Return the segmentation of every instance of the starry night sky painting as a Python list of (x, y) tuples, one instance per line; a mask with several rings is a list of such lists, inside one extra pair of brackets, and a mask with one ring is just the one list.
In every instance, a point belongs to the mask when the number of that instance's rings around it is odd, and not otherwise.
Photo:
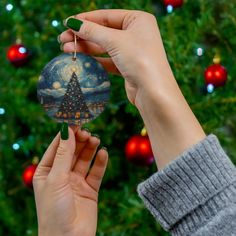
[(72, 125), (77, 125), (81, 126), (86, 123), (96, 118), (104, 109), (109, 100), (110, 84), (107, 73), (99, 62), (98, 62), (93, 58), (87, 55), (81, 53), (77, 53), (75, 62), (72, 59), (72, 54), (63, 54), (50, 61), (44, 68), (40, 76), (37, 89), (38, 99), (48, 115), (59, 122), (65, 121)]

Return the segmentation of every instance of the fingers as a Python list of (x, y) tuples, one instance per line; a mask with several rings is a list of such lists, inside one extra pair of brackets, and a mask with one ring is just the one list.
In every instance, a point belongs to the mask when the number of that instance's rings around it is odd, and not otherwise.
[(94, 137), (90, 137), (83, 149), (80, 152), (77, 158), (77, 160), (74, 166), (73, 171), (79, 174), (80, 176), (85, 177), (87, 174), (92, 160), (100, 143), (100, 141), (98, 138)]
[(75, 133), (79, 130), (79, 126), (77, 125), (70, 125), (70, 127), (74, 132)]
[(60, 134), (59, 132), (51, 143), (43, 156), (36, 169), (33, 179), (33, 183), (34, 191), (40, 191), (41, 185), (42, 187), (42, 182), (38, 180), (43, 180), (47, 178), (48, 174), (49, 174), (54, 161), (55, 156), (60, 140)]
[[(61, 43), (71, 42), (73, 41), (74, 43), (74, 32), (70, 29), (67, 30), (61, 33), (58, 37), (58, 42)], [(81, 42), (82, 41), (84, 40), (77, 37), (77, 41)]]
[(74, 40), (74, 34), (72, 30), (69, 29), (61, 33), (58, 37), (58, 42), (60, 43), (73, 42)]
[(97, 10), (78, 14), (74, 17), (78, 19), (83, 19), (89, 21), (91, 21), (100, 25), (117, 29), (122, 29), (124, 19), (130, 14), (130, 15), (135, 13), (137, 11), (123, 10), (114, 9), (110, 10)]
[(72, 170), (74, 166), (77, 159), (77, 158), (85, 146), (91, 136), (90, 133), (84, 130), (79, 130), (75, 133), (76, 143), (76, 149), (75, 151), (73, 160), (72, 165)]
[(49, 146), (42, 158), (39, 164), (38, 165), (37, 169), (40, 169), (42, 167), (52, 167), (55, 156), (60, 140), (60, 133), (58, 133), (52, 142)]
[[(78, 52), (82, 52), (87, 54), (94, 55), (104, 54), (105, 52), (105, 50), (103, 48), (96, 44), (88, 41), (78, 41), (78, 43), (76, 45), (76, 51)], [(74, 52), (74, 42), (68, 42), (64, 44), (63, 47), (64, 52)]]
[(78, 156), (86, 144), (89, 140), (89, 139), (91, 136), (91, 135), (88, 131), (84, 130), (78, 130), (75, 134), (76, 142), (76, 146), (75, 155)]
[(83, 20), (83, 23), (80, 28), (79, 31), (74, 31), (75, 34), (79, 37), (85, 40), (90, 41), (99, 45), (104, 48), (107, 52), (111, 51), (112, 47), (112, 44), (119, 38), (118, 34), (119, 36), (120, 31), (118, 30), (106, 27), (90, 21)]
[[(60, 140), (60, 133), (57, 134), (57, 135), (49, 146), (42, 158), (37, 168), (36, 173), (40, 171), (41, 175), (43, 173), (48, 173), (50, 169), (53, 165), (55, 157), (57, 153), (57, 150), (59, 146)], [(72, 127), (71, 130), (75, 133), (76, 143), (76, 149), (74, 153), (73, 161), (72, 162), (72, 166), (74, 166), (75, 161), (77, 157), (86, 144), (89, 139), (90, 135), (87, 131), (82, 130), (78, 130), (78, 127)], [(45, 168), (47, 168), (46, 170), (45, 172)], [(63, 141), (63, 140), (61, 141), (62, 143)]]
[[(79, 41), (79, 43), (77, 45), (76, 50), (77, 52), (81, 52), (92, 55), (97, 55), (106, 53), (106, 52), (103, 48), (96, 44), (88, 41)], [(94, 58), (101, 63), (106, 70), (110, 73), (120, 75), (120, 73), (119, 71), (113, 62), (111, 58), (97, 57)], [(63, 47), (64, 52), (73, 52), (74, 50), (74, 43), (72, 42), (68, 42), (64, 44)]]
[(59, 144), (56, 151), (54, 160), (51, 171), (50, 171), (49, 175), (59, 176), (63, 174), (67, 174), (70, 172), (74, 155), (76, 144), (75, 139), (75, 135), (72, 129), (70, 128), (68, 128), (68, 139), (66, 140), (64, 140), (60, 138)]
[(94, 58), (101, 63), (107, 72), (114, 74), (119, 75), (121, 74), (114, 63), (111, 58), (97, 57)]
[(97, 153), (95, 161), (93, 165), (89, 174), (86, 179), (87, 183), (96, 191), (98, 192), (100, 187), (101, 183), (103, 177), (107, 166), (108, 158), (108, 154), (106, 150), (102, 149), (100, 149)]
[[(132, 22), (128, 19), (132, 20), (132, 16), (136, 16), (139, 11), (119, 10), (114, 9), (112, 10), (98, 10), (82, 13), (75, 16), (68, 17), (65, 21), (65, 24), (69, 18), (73, 18), (81, 20), (83, 23), (81, 28), (78, 33), (75, 31), (76, 35), (83, 39), (91, 41), (98, 44), (103, 47), (106, 46), (108, 40), (116, 39), (117, 33), (120, 30), (126, 28), (124, 22)], [(63, 32), (58, 38), (61, 43), (73, 42), (74, 38), (74, 32), (70, 29)], [(119, 30), (113, 30), (117, 28)]]
[[(119, 37), (120, 31), (115, 29), (109, 28), (89, 21), (83, 20), (83, 22), (74, 18), (68, 18), (66, 22), (73, 21), (72, 25), (77, 25), (76, 27), (74, 26), (70, 26), (74, 28), (78, 31), (73, 30), (72, 32), (77, 36), (79, 37), (80, 41), (83, 40), (92, 42), (98, 45), (102, 48), (103, 48), (105, 52), (109, 52), (113, 49), (112, 45)], [(71, 34), (68, 30), (59, 36), (58, 39), (61, 42), (67, 42), (72, 41), (71, 38)]]

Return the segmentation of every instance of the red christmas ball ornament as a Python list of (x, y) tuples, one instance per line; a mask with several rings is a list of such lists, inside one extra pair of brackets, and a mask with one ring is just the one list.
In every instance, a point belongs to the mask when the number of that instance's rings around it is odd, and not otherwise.
[(206, 69), (204, 74), (205, 80), (206, 85), (212, 84), (213, 85), (216, 87), (224, 86), (227, 80), (227, 72), (226, 68), (219, 64), (213, 64)]
[(182, 6), (184, 2), (184, 0), (164, 0), (164, 4), (166, 7), (170, 5), (171, 6), (174, 8), (177, 8)]
[(24, 184), (28, 187), (32, 187), (32, 182), (35, 171), (37, 167), (37, 165), (35, 164), (31, 164), (33, 165), (28, 166), (24, 171), (22, 176)]
[(26, 47), (22, 44), (14, 44), (8, 49), (7, 53), (7, 57), (10, 62), (16, 67), (20, 67), (24, 65), (28, 62), (30, 54)]
[(147, 166), (153, 163), (154, 159), (154, 156), (151, 148), (150, 141), (147, 135), (146, 136), (138, 135), (134, 135), (134, 136), (130, 138), (126, 144), (125, 148), (125, 152), (126, 156), (129, 161), (134, 163), (138, 165), (145, 166), (143, 165)]

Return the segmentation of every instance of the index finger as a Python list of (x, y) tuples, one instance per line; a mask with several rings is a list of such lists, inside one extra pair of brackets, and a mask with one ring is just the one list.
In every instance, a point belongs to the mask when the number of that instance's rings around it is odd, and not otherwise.
[(102, 10), (98, 10), (87, 12), (82, 13), (75, 15), (75, 18), (82, 19), (96, 23), (104, 26), (113, 28), (118, 29), (122, 29), (123, 23), (124, 20), (126, 16), (134, 11), (129, 10), (111, 9), (106, 9)]
[[(122, 29), (124, 20), (127, 16), (132, 14), (137, 11), (129, 10), (109, 9), (105, 10), (97, 10), (86, 12), (81, 13), (73, 16), (68, 17), (67, 19), (72, 17), (78, 19), (90, 21), (104, 26), (116, 29)], [(59, 38), (59, 42), (61, 43), (70, 42), (74, 40), (74, 33), (69, 29), (60, 34)]]
[(57, 149), (60, 141), (60, 133), (58, 133), (51, 143), (47, 149), (38, 165), (40, 167), (50, 167), (50, 168), (52, 167), (56, 152)]

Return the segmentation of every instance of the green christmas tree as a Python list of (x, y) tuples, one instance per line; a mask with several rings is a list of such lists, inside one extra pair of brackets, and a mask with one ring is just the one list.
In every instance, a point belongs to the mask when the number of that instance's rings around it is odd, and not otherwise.
[[(47, 147), (61, 127), (46, 115), (37, 99), (36, 89), (38, 78), (44, 66), (53, 58), (61, 53), (56, 38), (65, 28), (61, 22), (69, 16), (91, 10), (109, 8), (122, 8), (148, 11), (156, 15), (167, 54), (176, 79), (184, 95), (203, 127), (206, 133), (213, 133), (217, 135), (226, 151), (236, 164), (236, 98), (235, 94), (236, 88), (235, 76), (236, 72), (236, 36), (235, 32), (236, 0), (222, 0), (218, 1), (206, 0), (202, 1), (198, 0), (194, 1), (186, 0), (183, 6), (168, 14), (161, 1), (141, 0), (85, 0), (81, 1), (75, 0), (45, 1), (43, 5), (41, 0), (0, 0), (0, 23), (1, 27), (0, 50), (0, 204), (0, 235), (17, 236), (37, 236), (37, 222), (33, 191), (22, 184), (22, 174), (35, 155), (41, 158)], [(93, 133), (99, 134), (103, 146), (109, 149), (110, 161), (100, 193), (99, 200), (99, 213), (98, 236), (143, 236), (170, 235), (165, 232), (144, 207), (142, 202), (137, 195), (136, 185), (156, 171), (155, 166), (147, 167), (138, 167), (127, 161), (124, 154), (124, 147), (128, 139), (142, 129), (143, 124), (137, 110), (128, 102), (124, 88), (123, 80), (111, 75), (110, 79), (112, 83), (110, 104), (101, 116), (86, 126)], [(228, 79), (226, 85), (215, 89), (213, 93), (205, 93), (204, 70), (210, 65), (215, 54), (219, 54), (221, 58), (221, 63), (228, 70)], [(32, 55), (28, 64), (18, 68), (11, 65), (7, 59), (6, 52), (11, 45), (15, 44), (16, 40), (20, 41), (30, 50)], [(201, 48), (203, 53), (196, 54)]]
[(73, 73), (69, 82), (67, 86), (67, 90), (64, 96), (60, 106), (56, 115), (56, 118), (61, 118), (66, 120), (69, 119), (88, 119), (92, 117), (92, 115), (89, 110), (86, 104), (84, 96), (80, 87), (80, 85), (78, 81), (78, 78), (74, 72)]

